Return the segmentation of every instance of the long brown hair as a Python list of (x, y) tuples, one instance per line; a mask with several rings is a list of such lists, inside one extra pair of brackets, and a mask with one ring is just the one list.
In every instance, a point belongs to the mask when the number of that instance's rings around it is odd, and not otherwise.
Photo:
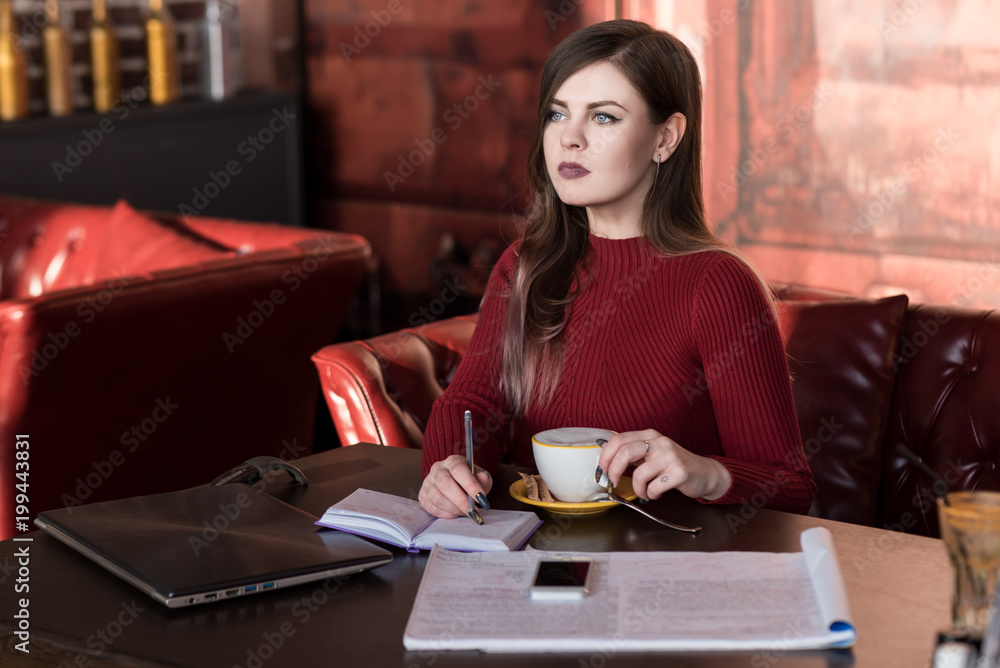
[(674, 36), (637, 21), (615, 20), (588, 26), (568, 36), (551, 54), (542, 71), (537, 122), (528, 159), (527, 176), (534, 197), (524, 222), (516, 273), (512, 281), (503, 346), (501, 386), (516, 414), (521, 414), (534, 398), (546, 404), (553, 396), (563, 363), (563, 335), (567, 309), (581, 286), (573, 283), (589, 247), (589, 224), (585, 208), (566, 205), (559, 198), (548, 175), (543, 148), (543, 136), (553, 98), (565, 80), (580, 69), (598, 62), (609, 62), (637, 90), (647, 105), (649, 122), (659, 126), (677, 112), (686, 118), (686, 130), (675, 150), (661, 166), (641, 215), (642, 231), (655, 250), (665, 255), (680, 255), (718, 249), (743, 257), (709, 231), (704, 212), (701, 153), (701, 83), (697, 64), (688, 48)]

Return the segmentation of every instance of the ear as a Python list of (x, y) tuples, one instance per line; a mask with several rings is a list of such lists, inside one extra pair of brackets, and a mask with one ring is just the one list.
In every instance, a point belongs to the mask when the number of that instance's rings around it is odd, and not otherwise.
[(659, 141), (657, 145), (652, 159), (655, 163), (657, 156), (660, 156), (661, 162), (665, 162), (676, 149), (684, 135), (686, 128), (686, 119), (684, 115), (678, 112), (674, 114), (665, 122), (660, 126), (658, 135)]

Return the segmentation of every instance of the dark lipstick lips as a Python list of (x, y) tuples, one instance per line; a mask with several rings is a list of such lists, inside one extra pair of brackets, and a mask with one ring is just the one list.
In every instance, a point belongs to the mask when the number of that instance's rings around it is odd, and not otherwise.
[(568, 179), (580, 178), (589, 174), (591, 172), (578, 163), (562, 162), (558, 168), (558, 172), (561, 177)]

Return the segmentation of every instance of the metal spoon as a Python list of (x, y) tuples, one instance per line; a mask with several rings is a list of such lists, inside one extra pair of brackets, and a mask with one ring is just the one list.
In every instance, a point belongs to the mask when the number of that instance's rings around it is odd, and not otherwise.
[(702, 527), (689, 527), (670, 523), (648, 512), (639, 506), (614, 493), (609, 483), (607, 495), (597, 500), (601, 502), (612, 502), (624, 505), (669, 528), (679, 531), (692, 534), (696, 534), (702, 531)]
[[(672, 524), (655, 516), (624, 498), (614, 493), (614, 486), (608, 477), (607, 482), (607, 492), (605, 497), (595, 500), (603, 502), (613, 502), (627, 506), (666, 527), (679, 531), (687, 533), (696, 534), (702, 530), (702, 527), (688, 527), (681, 525)], [(597, 446), (603, 446), (607, 441), (603, 439), (596, 439)]]

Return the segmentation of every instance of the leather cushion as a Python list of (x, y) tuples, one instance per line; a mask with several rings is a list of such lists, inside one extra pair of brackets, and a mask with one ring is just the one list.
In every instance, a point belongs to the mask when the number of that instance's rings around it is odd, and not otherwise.
[(235, 254), (204, 242), (181, 228), (157, 222), (136, 211), (121, 199), (112, 210), (98, 207), (32, 202), (11, 202), (0, 208), (0, 216), (6, 236), (4, 253), (0, 257), (0, 298), (30, 298), (54, 291), (87, 285), (125, 275), (145, 274), (160, 270), (191, 265)]
[(904, 294), (877, 300), (854, 299), (825, 301), (786, 301), (778, 303), (780, 327), (789, 357), (794, 400), (805, 452), (817, 484), (817, 491), (810, 515), (871, 526), (876, 523), (878, 507), (877, 497), (881, 475), (882, 451), (895, 378), (892, 361), (898, 346), (908, 300)]
[(194, 265), (234, 254), (230, 251), (221, 251), (179, 228), (158, 222), (135, 210), (125, 200), (119, 200), (113, 209), (103, 238), (98, 240), (99, 248), (95, 254), (95, 280), (107, 279), (121, 274), (130, 275)]

